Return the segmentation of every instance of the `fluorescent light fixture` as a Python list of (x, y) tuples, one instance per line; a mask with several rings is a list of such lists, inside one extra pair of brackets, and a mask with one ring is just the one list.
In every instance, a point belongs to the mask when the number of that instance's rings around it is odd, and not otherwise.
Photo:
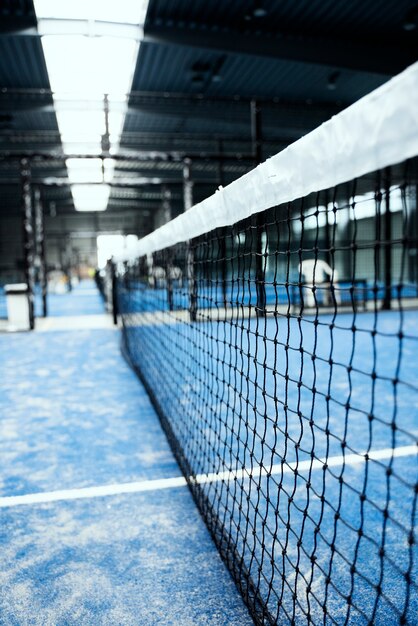
[(33, 0), (38, 18), (71, 19), (98, 20), (126, 24), (143, 24), (145, 17), (148, 0), (117, 0), (80, 0), (62, 1), (56, 0)]
[(68, 173), (68, 177), (71, 183), (99, 183), (103, 182), (103, 168), (102, 159), (96, 159), (70, 158), (66, 160), (66, 164)]
[(90, 111), (80, 112), (82, 111), (59, 111), (56, 114), (61, 135), (66, 136), (71, 136), (75, 138), (82, 139), (89, 141), (94, 140), (105, 132), (105, 123), (104, 114)]
[(78, 35), (72, 35), (62, 36), (52, 35), (41, 38), (52, 91), (56, 94), (57, 99), (63, 94), (69, 93), (83, 100), (103, 98), (104, 93), (124, 98), (129, 90), (132, 77), (132, 66), (135, 62), (138, 46), (135, 40), (106, 37), (89, 37)]
[(110, 192), (110, 186), (105, 184), (74, 184), (71, 188), (76, 211), (85, 212), (98, 212), (106, 210)]
[[(64, 153), (68, 155), (100, 155), (102, 151), (102, 137), (106, 132), (106, 121), (104, 107), (104, 95), (108, 96), (108, 128), (110, 139), (110, 154), (117, 154), (127, 109), (127, 97), (131, 88), (142, 31), (149, 0), (72, 0), (68, 2), (53, 0), (34, 0), (42, 42)], [(77, 211), (101, 211), (106, 209), (110, 191), (108, 183), (112, 182), (115, 166), (114, 161), (105, 158), (104, 169), (102, 159), (69, 158), (66, 163), (75, 206)]]

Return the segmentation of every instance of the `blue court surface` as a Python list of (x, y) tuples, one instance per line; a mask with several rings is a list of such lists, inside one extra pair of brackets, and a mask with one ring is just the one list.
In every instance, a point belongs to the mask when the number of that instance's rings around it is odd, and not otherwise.
[[(0, 456), (2, 463), (0, 482), (0, 622), (1, 626), (136, 625), (248, 625), (252, 622), (231, 578), (220, 558), (180, 473), (150, 402), (141, 385), (120, 354), (120, 337), (118, 331), (93, 329), (56, 331), (49, 327), (49, 331), (0, 336)], [(78, 315), (93, 311), (100, 301), (96, 294), (73, 295), (64, 296)], [(110, 484), (114, 495), (101, 495), (100, 488)]]
[[(142, 324), (140, 315), (128, 316), (127, 337), (133, 359), (150, 385), (179, 442), (191, 460), (193, 472), (201, 476), (220, 471), (230, 487), (223, 488), (217, 480), (202, 480), (201, 489), (221, 518), (227, 520), (227, 531), (253, 578), (259, 581), (259, 589), (273, 617), (281, 604), (281, 623), (305, 624), (308, 611), (314, 624), (324, 622), (323, 605), (327, 605), (331, 623), (344, 624), (349, 596), (353, 604), (348, 624), (365, 625), (372, 614), (376, 624), (396, 624), (408, 603), (407, 623), (418, 623), (418, 547), (408, 536), (416, 521), (418, 406), (417, 311), (348, 314), (320, 315), (316, 325), (314, 317), (242, 319), (237, 311), (230, 321), (205, 321), (205, 311), (200, 312), (201, 321), (195, 324), (176, 321), (177, 313), (157, 313), (152, 324), (147, 301), (138, 305), (147, 313)], [(276, 569), (268, 565), (271, 554), (276, 555)], [(407, 577), (412, 581), (408, 598)], [(329, 459), (326, 467), (319, 461)], [(180, 354), (186, 346), (187, 356)], [(371, 455), (366, 464), (364, 454)]]
[[(96, 315), (104, 312), (103, 300), (93, 280), (83, 280), (69, 292), (61, 294), (48, 293), (47, 298), (48, 316), (53, 317), (88, 315)], [(42, 305), (39, 292), (35, 298), (35, 312), (37, 316), (41, 316), (42, 310)]]

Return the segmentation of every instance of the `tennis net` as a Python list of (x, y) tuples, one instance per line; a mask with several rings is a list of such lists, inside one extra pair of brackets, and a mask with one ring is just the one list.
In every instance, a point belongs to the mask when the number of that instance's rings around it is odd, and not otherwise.
[(418, 149), (418, 64), (253, 171), (139, 242), (136, 256), (117, 259), (117, 308), (123, 322), (124, 349), (150, 394), (170, 442), (205, 521), (257, 624), (414, 624), (418, 613), (418, 552), (416, 542), (418, 395), (418, 221), (417, 217)]

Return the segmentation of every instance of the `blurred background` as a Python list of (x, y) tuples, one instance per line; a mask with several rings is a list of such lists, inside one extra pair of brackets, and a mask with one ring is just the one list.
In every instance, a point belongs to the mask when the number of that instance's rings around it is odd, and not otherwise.
[(132, 0), (116, 3), (97, 0), (65, 2), (50, 0), (1, 0), (0, 11), (0, 285), (25, 282), (31, 290), (58, 292), (103, 266), (110, 254), (133, 246), (136, 240), (242, 175), (380, 85), (417, 59), (418, 6), (409, 0), (363, 1), (323, 0), (242, 0), (238, 1)]

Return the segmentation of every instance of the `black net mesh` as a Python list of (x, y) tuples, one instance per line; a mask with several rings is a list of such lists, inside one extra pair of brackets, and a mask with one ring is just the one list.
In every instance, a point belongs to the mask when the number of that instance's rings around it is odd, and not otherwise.
[(417, 549), (414, 532), (417, 494), (418, 360), (417, 162), (413, 161), (255, 215), (244, 221), (119, 266), (117, 286), (118, 309), (123, 319), (125, 347), (131, 361), (151, 395), (175, 453), (208, 526), (257, 624), (417, 624)]

